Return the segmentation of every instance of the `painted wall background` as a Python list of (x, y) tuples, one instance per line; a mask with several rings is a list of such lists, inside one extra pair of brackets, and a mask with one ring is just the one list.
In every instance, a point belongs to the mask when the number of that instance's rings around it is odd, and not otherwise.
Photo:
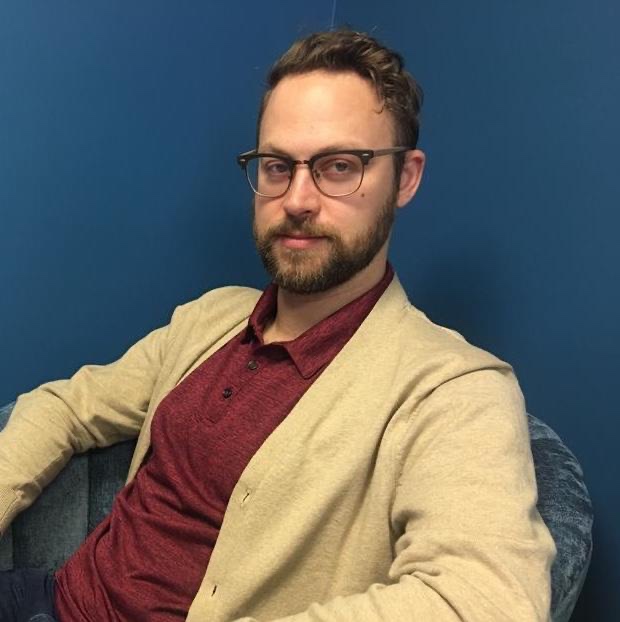
[(325, 0), (305, 6), (275, 2), (254, 3), (91, 0), (82, 4), (64, 0), (47, 3), (4, 0), (0, 5), (0, 277), (2, 288), (2, 366), (0, 376), (0, 404), (47, 379), (66, 376), (86, 361), (112, 361), (140, 336), (166, 322), (175, 306), (219, 285), (239, 283), (263, 286), (266, 278), (255, 256), (250, 227), (250, 195), (234, 157), (253, 146), (257, 105), (267, 68), (298, 35), (329, 27), (333, 4)]
[(418, 199), (399, 215), (392, 256), (411, 298), (437, 321), (459, 330), (475, 343), (500, 355), (515, 366), (531, 412), (552, 425), (581, 461), (595, 508), (595, 548), (589, 576), (573, 619), (580, 622), (620, 620), (620, 538), (617, 526), (620, 510), (618, 444), (620, 428), (617, 398), (620, 302), (620, 177), (618, 170), (620, 78), (620, 4), (611, 0), (586, 5), (575, 0), (538, 2), (460, 2), (453, 0), (377, 3), (339, 0), (337, 19), (373, 33), (401, 52), (425, 90), (426, 98), (420, 144), (429, 157), (426, 177)]
[(611, 397), (618, 375), (620, 294), (618, 290), (620, 178), (618, 168), (620, 74), (618, 70), (620, 7), (614, 0), (602, 0), (588, 6), (574, 0), (518, 3), (437, 1), (381, 3), (325, 0), (309, 4), (139, 1), (95, 0), (79, 4), (63, 0), (52, 3), (5, 1), (0, 4), (0, 376), (0, 404), (48, 379), (66, 377), (84, 362), (107, 363), (149, 330), (166, 322), (174, 307), (215, 286), (233, 283), (262, 286), (266, 278), (255, 256), (250, 234), (250, 197), (234, 161), (235, 154), (253, 146), (256, 107), (267, 68), (295, 37), (337, 22), (368, 30), (403, 53), (426, 92), (421, 144), (429, 159), (425, 182), (416, 200), (399, 215), (391, 257), (413, 301), (432, 317), (515, 364), (531, 411), (552, 425), (579, 457), (596, 507), (596, 555), (574, 620), (616, 620), (620, 616), (618, 515), (617, 400)]

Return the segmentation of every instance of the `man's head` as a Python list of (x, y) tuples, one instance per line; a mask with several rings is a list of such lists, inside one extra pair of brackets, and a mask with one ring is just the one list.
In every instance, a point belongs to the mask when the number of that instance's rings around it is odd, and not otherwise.
[[(364, 34), (346, 30), (315, 34), (295, 43), (275, 64), (268, 77), (268, 89), (262, 100), (257, 131), (257, 153), (270, 155), (249, 161), (257, 176), (254, 186), (261, 185), (255, 198), (254, 233), (261, 258), (276, 282), (285, 289), (300, 293), (324, 291), (385, 265), (387, 246), (395, 209), (407, 203), (415, 193), (422, 173), (424, 155), (415, 148), (418, 135), (421, 91), (411, 76), (404, 70), (401, 57)], [(306, 162), (322, 152), (359, 150), (357, 154), (339, 154), (313, 160), (311, 173)], [(396, 154), (383, 155), (380, 151), (397, 147), (408, 148)], [(358, 189), (350, 180), (359, 182)]]
[[(260, 143), (260, 130), (263, 115), (271, 93), (283, 78), (319, 70), (334, 73), (352, 72), (369, 82), (375, 89), (382, 106), (391, 113), (394, 125), (393, 144), (407, 146), (413, 149), (417, 146), (419, 134), (419, 118), (423, 97), (422, 90), (411, 74), (404, 69), (404, 61), (400, 54), (387, 48), (367, 34), (348, 30), (336, 30), (312, 34), (295, 42), (273, 65), (267, 77), (267, 87), (260, 105), (257, 126), (257, 147)], [(404, 159), (404, 155), (395, 156), (397, 178)]]

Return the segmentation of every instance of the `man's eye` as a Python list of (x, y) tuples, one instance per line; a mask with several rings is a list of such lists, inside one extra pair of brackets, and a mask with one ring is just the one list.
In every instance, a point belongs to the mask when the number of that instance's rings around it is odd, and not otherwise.
[(262, 167), (266, 174), (277, 176), (288, 174), (289, 170), (287, 165), (285, 162), (277, 160), (272, 160), (268, 161), (264, 161)]
[(330, 159), (321, 160), (316, 168), (319, 174), (324, 177), (330, 177), (335, 178), (349, 176), (353, 174), (356, 175), (360, 166), (355, 161), (344, 158), (328, 158)]
[(333, 170), (340, 173), (345, 173), (349, 171), (351, 167), (350, 168), (350, 163), (345, 161), (337, 161), (332, 164), (332, 166)]

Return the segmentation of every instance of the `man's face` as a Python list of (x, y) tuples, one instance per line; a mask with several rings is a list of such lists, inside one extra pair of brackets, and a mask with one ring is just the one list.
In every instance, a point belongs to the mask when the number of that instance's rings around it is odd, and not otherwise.
[[(387, 254), (387, 243), (397, 201), (397, 186), (394, 179), (394, 164), (391, 155), (371, 159), (365, 170), (361, 187), (352, 195), (334, 198), (323, 195), (314, 184), (307, 166), (298, 167), (289, 191), (280, 198), (255, 197), (253, 230), (259, 253), (268, 272), (280, 287), (294, 293), (309, 293), (325, 291), (347, 281), (374, 262), (384, 265)], [(355, 74), (318, 71), (282, 79), (272, 92), (264, 113), (260, 130), (259, 152), (268, 152), (286, 155), (294, 159), (305, 160), (320, 152), (338, 149), (379, 149), (394, 146), (394, 131), (390, 112), (383, 111), (372, 85)]]

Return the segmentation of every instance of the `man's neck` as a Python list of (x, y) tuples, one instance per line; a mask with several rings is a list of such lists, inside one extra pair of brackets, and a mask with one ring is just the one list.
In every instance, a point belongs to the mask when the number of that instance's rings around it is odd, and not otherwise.
[(326, 291), (309, 294), (298, 294), (279, 288), (277, 296), (277, 312), (273, 321), (264, 332), (264, 343), (281, 342), (293, 340), (310, 328), (371, 289), (382, 279), (385, 273), (386, 265), (384, 261), (369, 266), (344, 283)]

